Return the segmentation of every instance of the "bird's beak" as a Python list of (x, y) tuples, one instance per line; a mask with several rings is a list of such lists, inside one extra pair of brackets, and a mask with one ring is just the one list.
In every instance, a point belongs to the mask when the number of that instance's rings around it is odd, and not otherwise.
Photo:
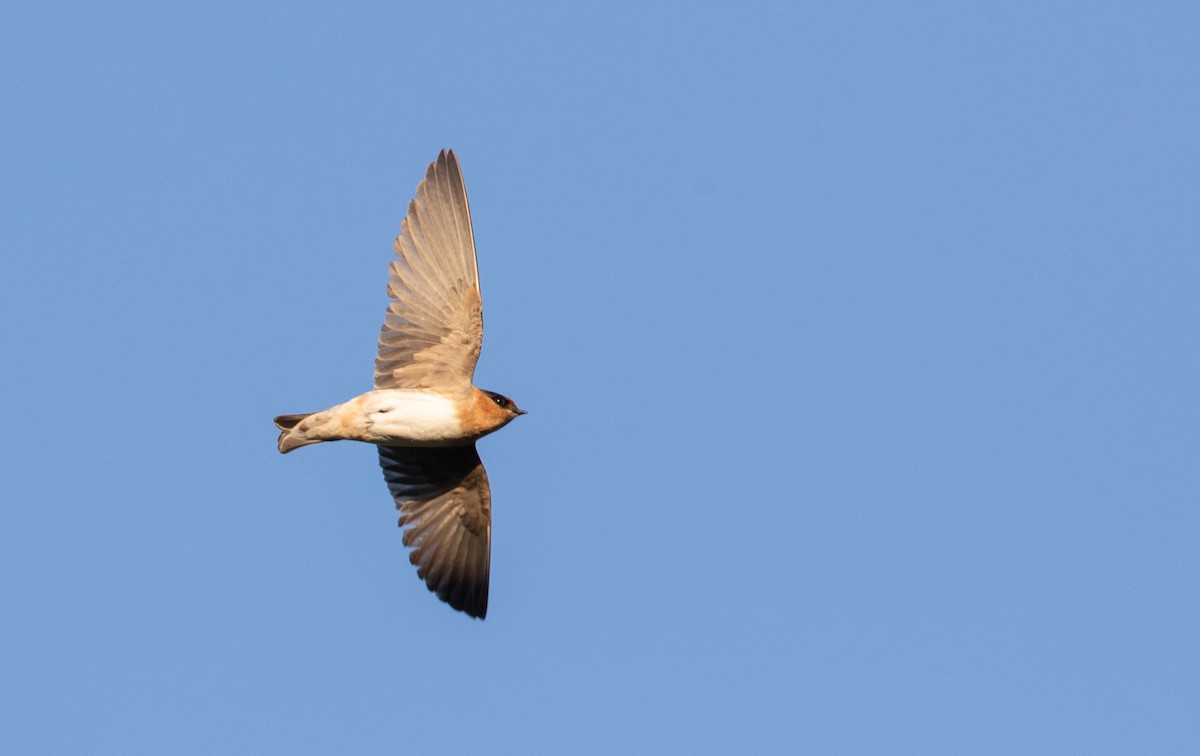
[(519, 408), (515, 408), (517, 409), (514, 409), (515, 414), (520, 415), (528, 414), (527, 411)]

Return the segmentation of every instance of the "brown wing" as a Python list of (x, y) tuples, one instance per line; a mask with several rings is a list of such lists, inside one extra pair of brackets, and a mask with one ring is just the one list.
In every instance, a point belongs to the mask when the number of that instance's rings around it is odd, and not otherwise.
[(388, 292), (391, 300), (379, 341), (374, 388), (470, 387), (482, 340), (482, 309), (473, 236), (465, 187), (454, 152), (442, 151), (417, 189), (394, 245), (397, 258), (390, 264)]
[(454, 608), (481, 619), (486, 616), (489, 588), (491, 519), (489, 486), (485, 470), (473, 445), (435, 448), (379, 446), (380, 463), (390, 491), (401, 513), (399, 524), (405, 529), (403, 543), (413, 549), (409, 557), (430, 590)]

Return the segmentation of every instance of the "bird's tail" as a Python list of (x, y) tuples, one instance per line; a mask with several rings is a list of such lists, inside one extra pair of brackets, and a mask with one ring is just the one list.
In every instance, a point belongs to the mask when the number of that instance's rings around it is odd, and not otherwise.
[(310, 438), (305, 435), (302, 428), (298, 427), (302, 421), (313, 413), (282, 415), (274, 418), (275, 425), (281, 432), (278, 441), (279, 452), (285, 454), (295, 449), (320, 442), (321, 439)]

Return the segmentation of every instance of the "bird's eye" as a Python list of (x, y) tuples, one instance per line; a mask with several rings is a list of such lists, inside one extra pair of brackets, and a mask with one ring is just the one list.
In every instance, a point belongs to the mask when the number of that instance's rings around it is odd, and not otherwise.
[(501, 407), (505, 407), (505, 401), (503, 397), (493, 397), (494, 402)]

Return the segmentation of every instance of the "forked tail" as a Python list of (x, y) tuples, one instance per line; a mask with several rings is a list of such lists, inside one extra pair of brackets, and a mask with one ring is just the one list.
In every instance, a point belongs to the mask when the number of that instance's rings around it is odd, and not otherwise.
[(319, 443), (320, 439), (312, 439), (305, 436), (301, 429), (296, 428), (310, 413), (302, 414), (282, 415), (274, 418), (275, 425), (281, 432), (278, 441), (278, 448), (281, 453), (285, 454), (297, 448), (312, 444)]

